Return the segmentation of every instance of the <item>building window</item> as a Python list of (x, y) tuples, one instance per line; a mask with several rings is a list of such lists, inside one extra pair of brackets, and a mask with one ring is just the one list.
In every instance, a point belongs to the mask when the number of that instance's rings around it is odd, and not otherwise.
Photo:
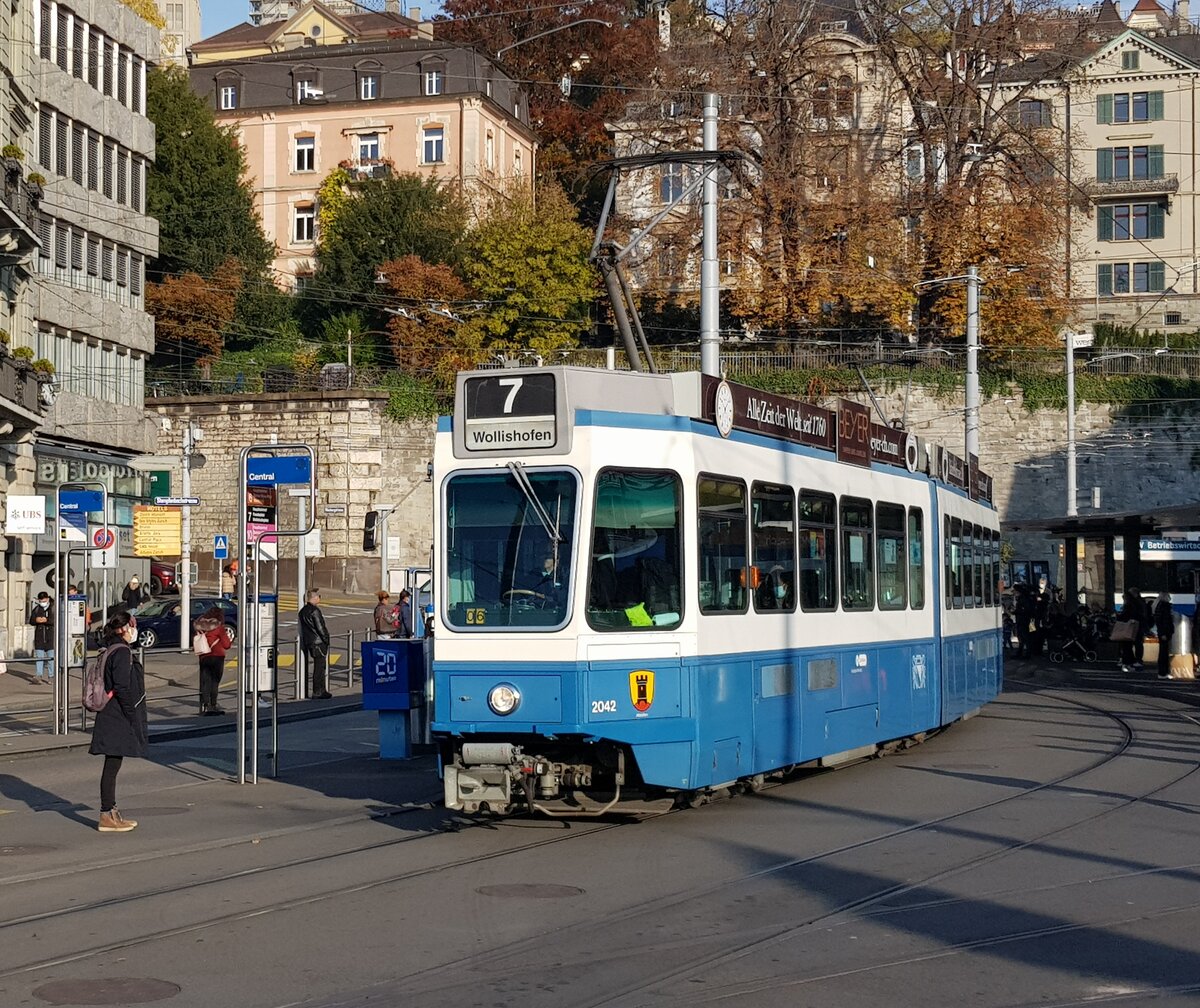
[(1163, 91), (1144, 92), (1105, 94), (1097, 96), (1097, 122), (1103, 124), (1156, 121), (1164, 119)]
[(129, 51), (118, 49), (116, 59), (117, 81), (117, 100), (123, 105), (128, 106), (129, 82), (132, 55)]
[(72, 127), (72, 152), (71, 177), (75, 183), (82, 186), (84, 182), (84, 169), (85, 165), (84, 158), (85, 131), (77, 125)]
[(440, 163), (444, 161), (444, 127), (426, 127), (423, 132), (423, 163), (427, 164)]
[(380, 156), (380, 142), (378, 133), (371, 133), (367, 134), (358, 134), (357, 139), (357, 158), (360, 163), (367, 163), (377, 161)]
[(489, 170), (493, 170), (495, 166), (495, 145), (494, 134), (489, 129), (485, 135), (485, 167)]
[(52, 56), (52, 9), (50, 4), (42, 1), (39, 11), (39, 54), (42, 60), (50, 60)]
[(424, 94), (427, 96), (434, 96), (444, 94), (445, 71), (438, 69), (424, 71)]
[(1165, 312), (1163, 318), (1163, 324), (1167, 326), (1180, 326), (1183, 322), (1182, 314), (1179, 312)]
[(1163, 239), (1165, 232), (1165, 211), (1162, 203), (1151, 203), (1123, 204), (1097, 207), (1097, 238), (1101, 241), (1117, 241), (1155, 239)]
[(67, 71), (69, 67), (69, 35), (68, 31), (69, 19), (67, 11), (60, 6), (57, 11), (56, 26), (56, 61), (61, 70)]
[(1164, 176), (1164, 145), (1103, 148), (1097, 149), (1097, 181), (1105, 181), (1140, 179), (1158, 179)]
[(1165, 263), (1160, 260), (1149, 262), (1119, 263), (1106, 263), (1097, 265), (1097, 288), (1099, 296), (1107, 296), (1161, 292), (1165, 290)]
[(53, 115), (48, 109), (42, 108), (39, 112), (38, 155), (39, 164), (49, 170), (52, 168), (53, 129), (54, 131)]
[(182, 32), (184, 27), (183, 3), (166, 3), (166, 27), (168, 31), (175, 32)]
[(303, 78), (297, 80), (295, 86), (296, 100), (298, 104), (304, 101), (321, 97), (323, 93), (318, 87), (315, 78)]
[(296, 172), (311, 172), (315, 170), (315, 136), (298, 136), (295, 140), (295, 152), (294, 163)]
[(86, 27), (80, 19), (76, 18), (73, 23), (72, 44), (72, 73), (76, 78), (83, 79), (84, 75), (85, 53), (85, 37)]
[(1137, 51), (1127, 51), (1122, 53), (1122, 70), (1127, 71), (1133, 71), (1140, 69), (1140, 53)]
[(116, 157), (116, 146), (110, 142), (105, 142), (103, 152), (103, 195), (108, 198), (113, 198), (115, 173), (114, 164)]
[(680, 199), (683, 193), (683, 166), (679, 163), (668, 163), (660, 166), (659, 194), (660, 203), (668, 204)]
[(849, 75), (843, 75), (837, 79), (834, 97), (834, 109), (836, 117), (844, 124), (848, 125), (854, 116), (855, 98), (853, 80)]
[(55, 170), (57, 174), (65, 178), (69, 175), (68, 152), (69, 145), (68, 140), (68, 122), (60, 114), (56, 119), (56, 149)]
[(92, 191), (99, 191), (99, 181), (100, 137), (95, 133), (89, 133), (88, 137), (87, 170), (87, 188)]
[(1028, 99), (1019, 102), (1019, 124), (1023, 127), (1033, 128), (1051, 126), (1050, 106), (1048, 102), (1040, 100)]
[(376, 100), (379, 96), (379, 76), (375, 74), (362, 74), (359, 79), (359, 94), (360, 100), (367, 101), (371, 101)]
[(238, 108), (238, 88), (236, 84), (222, 84), (219, 89), (219, 110), (232, 110)]
[(516, 176), (521, 176), (523, 173), (523, 168), (522, 151), (518, 149), (514, 151), (513, 160), (513, 171)]
[(293, 239), (296, 244), (313, 243), (315, 235), (315, 208), (313, 204), (299, 204), (294, 209)]
[(103, 61), (102, 51), (103, 47), (103, 36), (99, 31), (89, 32), (89, 46), (87, 74), (88, 82), (92, 88), (99, 90), (100, 85), (100, 67)]

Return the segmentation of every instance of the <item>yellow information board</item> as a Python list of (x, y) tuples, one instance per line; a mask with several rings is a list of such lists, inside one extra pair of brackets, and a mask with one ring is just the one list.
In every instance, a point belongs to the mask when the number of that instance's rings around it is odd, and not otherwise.
[(135, 505), (133, 509), (133, 539), (134, 555), (140, 557), (163, 556), (180, 556), (182, 551), (182, 512), (179, 508), (142, 505)]

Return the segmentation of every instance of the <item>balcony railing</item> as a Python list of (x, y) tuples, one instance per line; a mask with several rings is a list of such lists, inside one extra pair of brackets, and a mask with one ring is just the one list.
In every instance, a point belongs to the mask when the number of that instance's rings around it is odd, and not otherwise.
[(17, 240), (19, 253), (33, 252), (37, 247), (37, 223), (41, 215), (39, 207), (42, 190), (40, 186), (31, 185), (19, 175), (13, 176), (5, 172), (0, 175), (0, 233), (8, 233)]
[(392, 177), (393, 167), (390, 161), (375, 159), (364, 159), (350, 162), (348, 169), (354, 181), (365, 181), (375, 179), (386, 179)]
[(40, 394), (40, 384), (31, 369), (23, 365), (18, 365), (15, 359), (9, 356), (0, 357), (0, 413), (7, 406), (14, 406), (28, 414), (39, 416), (45, 411)]
[(1092, 198), (1109, 198), (1130, 195), (1167, 195), (1176, 193), (1179, 188), (1178, 174), (1174, 173), (1168, 173), (1156, 178), (1100, 179), (1090, 178), (1085, 180), (1080, 187)]

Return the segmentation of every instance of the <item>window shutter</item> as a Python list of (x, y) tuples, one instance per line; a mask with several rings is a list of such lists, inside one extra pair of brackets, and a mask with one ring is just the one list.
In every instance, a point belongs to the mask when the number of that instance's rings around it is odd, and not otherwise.
[(1097, 269), (1097, 274), (1098, 294), (1101, 296), (1111, 296), (1113, 293), (1113, 268), (1111, 264), (1098, 264)]
[(1165, 290), (1165, 264), (1161, 261), (1148, 263), (1149, 267), (1148, 285), (1150, 291), (1161, 291)]
[(1112, 123), (1113, 119), (1113, 95), (1097, 95), (1097, 123), (1106, 124)]
[(1164, 176), (1164, 145), (1153, 145), (1148, 147), (1148, 177), (1156, 179)]
[(39, 111), (39, 163), (47, 169), (52, 170), (52, 162), (51, 158), (53, 126), (52, 114), (46, 109), (42, 107)]
[(1148, 235), (1150, 239), (1160, 239), (1164, 237), (1165, 233), (1165, 213), (1163, 204), (1159, 203), (1150, 203), (1148, 211)]
[(1097, 223), (1097, 238), (1101, 241), (1109, 241), (1113, 240), (1113, 208), (1110, 206), (1098, 206)]
[(1098, 181), (1110, 181), (1113, 177), (1113, 148), (1099, 148), (1097, 151), (1097, 167), (1096, 169)]
[(1164, 91), (1153, 91), (1148, 93), (1148, 112), (1150, 120), (1164, 120)]

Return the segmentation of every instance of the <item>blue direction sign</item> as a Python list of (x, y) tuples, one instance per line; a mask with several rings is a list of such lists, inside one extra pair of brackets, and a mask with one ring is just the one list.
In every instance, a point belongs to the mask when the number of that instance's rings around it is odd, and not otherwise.
[(99, 491), (61, 491), (59, 495), (59, 506), (60, 514), (80, 514), (99, 511), (103, 510), (103, 493)]
[(228, 535), (216, 535), (214, 538), (214, 549), (213, 551), (214, 559), (223, 560), (228, 558)]
[(247, 460), (247, 476), (246, 481), (248, 485), (273, 485), (308, 484), (312, 482), (311, 460), (309, 455), (294, 455), (296, 456), (252, 457)]

